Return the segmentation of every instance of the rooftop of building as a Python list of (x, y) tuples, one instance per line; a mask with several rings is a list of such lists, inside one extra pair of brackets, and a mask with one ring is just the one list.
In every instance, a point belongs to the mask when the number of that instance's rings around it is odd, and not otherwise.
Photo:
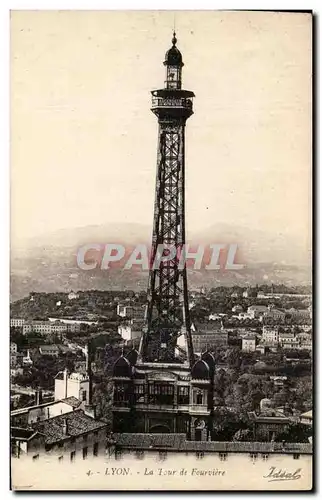
[(25, 320), (24, 320), (26, 325), (32, 325), (34, 326), (39, 325), (43, 325), (48, 326), (50, 322), (47, 320), (41, 320), (27, 319)]
[(76, 409), (75, 411), (61, 415), (33, 424), (33, 428), (39, 432), (45, 435), (45, 444), (52, 444), (72, 437), (76, 437), (86, 433), (98, 430), (106, 427), (106, 423), (95, 419), (87, 414), (81, 409)]
[(48, 352), (53, 351), (59, 352), (59, 347), (55, 344), (51, 344), (53, 345), (40, 345), (39, 348), (40, 349), (44, 352)]
[(251, 340), (256, 341), (256, 335), (254, 334), (246, 334), (243, 338), (242, 340)]
[(79, 407), (81, 403), (82, 402), (75, 397), (73, 396), (66, 398), (42, 403), (38, 405), (34, 405), (14, 410), (11, 411), (11, 416), (22, 415), (27, 413), (38, 408), (45, 408), (51, 406), (53, 406), (62, 402), (66, 404), (71, 406), (72, 409)]
[(207, 327), (205, 328), (201, 328), (196, 331), (192, 331), (191, 334), (193, 337), (204, 336), (220, 336), (225, 337), (223, 336), (228, 336), (228, 332), (226, 331), (221, 330), (219, 327), (213, 327), (212, 329)]
[(75, 397), (73, 396), (72, 396), (65, 398), (60, 400), (60, 401), (65, 403), (69, 405), (74, 408), (76, 408), (80, 406), (81, 405), (81, 401)]
[(265, 453), (289, 453), (312, 454), (312, 445), (309, 443), (288, 443), (266, 442), (246, 442), (202, 441), (187, 441), (185, 434), (138, 434), (124, 433), (122, 434), (114, 434), (115, 443), (117, 447), (126, 449), (145, 450), (179, 451), (186, 452), (190, 451), (195, 452), (219, 452), (254, 453), (258, 452)]
[(214, 333), (218, 332), (219, 333), (222, 326), (222, 319), (217, 319), (215, 320), (211, 320), (203, 322), (199, 322), (199, 321), (194, 322), (191, 329), (193, 334), (194, 333), (203, 331), (207, 332)]
[(20, 440), (28, 441), (29, 440), (37, 434), (39, 434), (39, 432), (34, 430), (35, 429), (29, 429), (17, 427), (11, 427), (10, 432), (11, 430), (11, 437)]
[(268, 310), (267, 306), (259, 305), (252, 305), (248, 307), (248, 310), (253, 311), (266, 311)]
[(300, 414), (301, 418), (304, 418), (313, 419), (313, 415), (312, 410), (310, 410), (306, 412), (301, 414), (301, 416)]
[[(77, 372), (73, 372), (71, 373), (67, 372), (67, 377), (70, 379), (76, 380), (83, 381), (89, 377), (86, 374)], [(58, 380), (64, 380), (65, 372), (63, 371), (59, 371), (54, 378)]]

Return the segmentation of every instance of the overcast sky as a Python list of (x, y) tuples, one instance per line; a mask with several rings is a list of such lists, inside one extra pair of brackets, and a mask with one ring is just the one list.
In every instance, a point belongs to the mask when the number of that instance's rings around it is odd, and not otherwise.
[(187, 122), (186, 141), (186, 209), (188, 230), (199, 230), (218, 223), (225, 223), (278, 233), (287, 232), (307, 241), (310, 222), (311, 144), (311, 17), (304, 14), (228, 12), (147, 12), (33, 12), (13, 12), (11, 24), (12, 89), (11, 98), (11, 125), (12, 237), (32, 237), (61, 228), (120, 222), (139, 222), (152, 225), (157, 143), (157, 120), (150, 110), (150, 90), (162, 87), (164, 79), (163, 55), (171, 45), (172, 31), (175, 16), (178, 46), (184, 56), (183, 87), (195, 91), (194, 114)]

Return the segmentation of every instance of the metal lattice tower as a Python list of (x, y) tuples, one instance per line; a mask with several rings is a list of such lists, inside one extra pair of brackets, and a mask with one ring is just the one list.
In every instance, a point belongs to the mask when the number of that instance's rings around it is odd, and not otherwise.
[[(194, 93), (181, 88), (181, 80), (183, 63), (181, 54), (176, 46), (177, 40), (174, 32), (171, 47), (167, 52), (165, 57), (166, 77), (164, 89), (152, 91), (152, 111), (158, 118), (159, 127), (157, 161), (157, 169), (151, 261), (156, 264), (150, 269), (148, 289), (148, 303), (145, 326), (141, 340), (139, 353), (141, 361), (156, 362), (186, 362), (191, 367), (194, 361), (190, 327), (186, 267), (180, 256), (183, 252), (185, 241), (185, 127), (186, 121), (193, 113), (193, 101)], [(185, 340), (184, 347), (177, 347), (177, 339), (183, 335)]]

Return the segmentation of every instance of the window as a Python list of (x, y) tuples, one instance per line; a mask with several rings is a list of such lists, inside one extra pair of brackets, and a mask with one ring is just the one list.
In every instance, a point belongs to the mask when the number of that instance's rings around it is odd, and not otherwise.
[(86, 434), (84, 435), (83, 436), (83, 442), (86, 443), (87, 443), (88, 437), (88, 435)]
[(88, 447), (84, 447), (82, 451), (83, 460), (87, 458), (88, 451)]
[(74, 437), (73, 436), (70, 440), (70, 443), (73, 444), (76, 442), (76, 438)]
[(144, 385), (140, 384), (141, 385), (135, 385), (134, 387), (134, 391), (135, 401), (138, 402), (144, 402)]
[(204, 452), (196, 452), (196, 457), (197, 459), (201, 459), (204, 458)]
[(254, 462), (258, 457), (258, 453), (250, 453), (250, 457)]
[(268, 454), (264, 453), (262, 455), (262, 459), (265, 461), (269, 460), (268, 459)]
[(196, 396), (196, 404), (198, 405), (202, 405), (203, 403), (203, 396), (202, 392), (198, 392)]
[(149, 386), (149, 403), (156, 404), (167, 404), (171, 405), (174, 401), (174, 386), (170, 384), (151, 383)]
[(300, 454), (296, 453), (293, 454), (293, 459), (299, 459), (300, 458)]
[(32, 457), (33, 461), (40, 459), (39, 458), (39, 454), (37, 454)]
[(220, 454), (219, 452), (219, 457), (221, 461), (226, 461), (227, 459), (227, 453), (223, 452), (221, 452)]
[(94, 431), (94, 432), (93, 434), (96, 439), (98, 436), (98, 431)]
[(144, 452), (140, 450), (139, 450), (135, 452), (135, 457), (140, 460), (144, 459)]
[(93, 456), (97, 456), (98, 454), (98, 449), (99, 445), (96, 441), (93, 446)]
[(82, 392), (82, 401), (86, 401), (86, 398), (87, 392), (88, 391), (84, 390)]
[(70, 461), (73, 462), (74, 462), (76, 454), (76, 451), (72, 451), (70, 454)]
[(115, 385), (114, 396), (114, 401), (117, 402), (124, 402), (125, 400), (125, 388), (124, 386), (119, 384), (120, 385)]
[(187, 386), (179, 386), (178, 391), (178, 404), (189, 404), (189, 387)]

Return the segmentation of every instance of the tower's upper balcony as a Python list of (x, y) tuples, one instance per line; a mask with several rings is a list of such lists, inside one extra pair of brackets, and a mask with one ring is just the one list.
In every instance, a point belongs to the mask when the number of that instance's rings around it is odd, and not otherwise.
[(167, 116), (187, 118), (193, 114), (193, 101), (194, 93), (190, 91), (181, 90), (160, 89), (151, 92), (152, 96), (152, 105), (151, 110), (159, 117)]

